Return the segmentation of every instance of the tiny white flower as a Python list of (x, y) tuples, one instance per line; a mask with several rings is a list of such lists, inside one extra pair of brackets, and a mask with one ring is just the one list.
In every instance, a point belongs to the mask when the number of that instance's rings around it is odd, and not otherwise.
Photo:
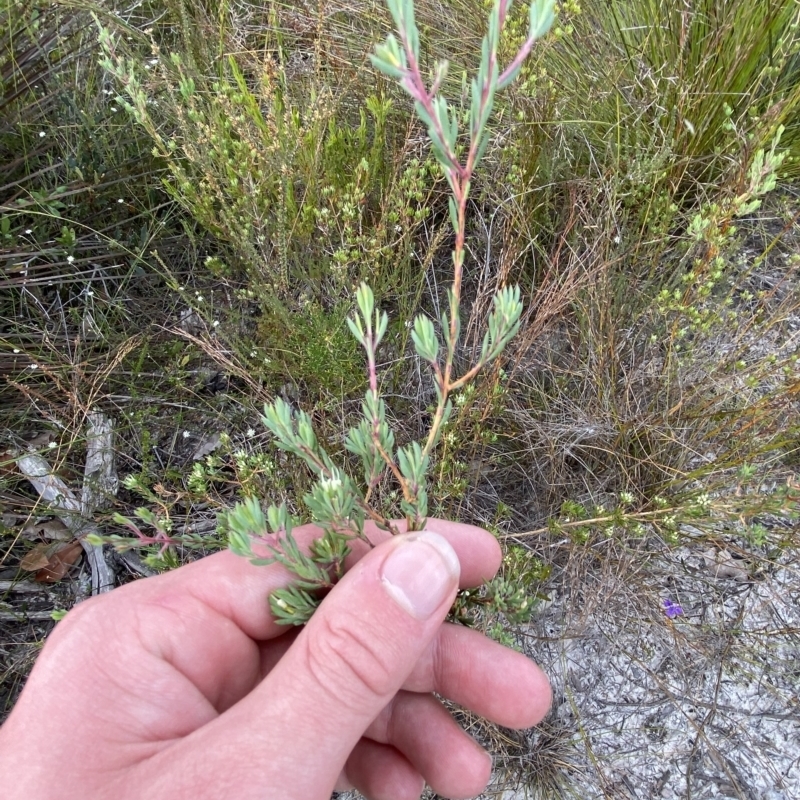
[(111, 107), (110, 108), (111, 112), (112, 112), (116, 113), (118, 111), (117, 107), (113, 106)]
[(253, 350), (254, 351), (250, 351), (250, 357), (255, 357), (257, 356), (257, 352)]
[(48, 448), (51, 449), (55, 449), (57, 446), (56, 442), (49, 442), (48, 444)]
[(327, 492), (332, 492), (337, 490), (343, 485), (340, 479), (334, 477), (329, 479), (323, 478), (320, 479), (320, 485), (323, 490)]
[(117, 201), (118, 204), (123, 204), (125, 202), (123, 198), (119, 198)]
[(26, 229), (25, 232), (26, 235), (30, 235), (33, 233), (32, 229)]
[(30, 364), (29, 367), (32, 370), (38, 369), (38, 365), (34, 363), (35, 364)]
[(220, 322), (218, 320), (214, 320), (212, 324), (213, 327), (216, 328), (220, 325)]
[(185, 439), (189, 438), (191, 434), (190, 433), (188, 430), (184, 430), (182, 433), (182, 437)]
[(75, 260), (74, 256), (70, 255), (66, 259), (69, 264), (72, 264)]
[(20, 349), (16, 348), (14, 348), (13, 351), (14, 354), (19, 354), (21, 352)]
[(247, 438), (251, 438), (255, 435), (255, 431), (252, 427), (247, 429), (246, 434)]
[(158, 64), (158, 59), (156, 58), (154, 58), (149, 61), (150, 65), (154, 66)]
[(46, 136), (46, 132), (44, 131), (40, 131), (38, 135), (39, 135), (40, 138), (44, 138)]
[(616, 244), (620, 244), (621, 240), (621, 238), (619, 234), (618, 234), (614, 236), (613, 241)]
[(87, 292), (87, 296), (91, 297), (94, 296), (94, 292), (92, 290), (88, 290)]

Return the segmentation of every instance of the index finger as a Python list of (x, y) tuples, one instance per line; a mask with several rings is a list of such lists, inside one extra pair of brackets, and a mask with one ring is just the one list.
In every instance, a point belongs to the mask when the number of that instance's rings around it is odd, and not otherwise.
[[(267, 598), (273, 591), (291, 584), (295, 577), (281, 565), (255, 566), (245, 559), (227, 551), (212, 555), (160, 576), (139, 581), (129, 587), (142, 597), (158, 603), (159, 597), (188, 595), (231, 621), (253, 640), (261, 641), (273, 638), (287, 632), (287, 626), (277, 624), (271, 615)], [(489, 532), (474, 526), (430, 518), (426, 528), (445, 537), (457, 553), (461, 566), (461, 588), (476, 587), (496, 574), (503, 559), (498, 541)], [(312, 524), (295, 528), (294, 535), (301, 547), (308, 547), (320, 534), (320, 529)], [(367, 522), (366, 533), (376, 544), (391, 535)], [(354, 563), (368, 552), (368, 545), (359, 541), (353, 541), (351, 559)], [(401, 533), (406, 525), (400, 524)]]

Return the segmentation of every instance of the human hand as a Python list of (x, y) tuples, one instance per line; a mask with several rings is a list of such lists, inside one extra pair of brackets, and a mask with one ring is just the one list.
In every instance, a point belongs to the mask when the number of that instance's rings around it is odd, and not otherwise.
[[(495, 573), (502, 559), (496, 539), (479, 528), (431, 519), (428, 527), (438, 533), (398, 535), (370, 550), (354, 543), (353, 565), (301, 631), (276, 625), (270, 615), (266, 595), (292, 580), (281, 566), (257, 567), (225, 551), (154, 578), (138, 581), (76, 606), (53, 631), (8, 721), (0, 729), (0, 779), (7, 800), (91, 799), (206, 800), (329, 800), (332, 790), (353, 786), (372, 800), (415, 800), (426, 782), (446, 797), (471, 797), (481, 792), (490, 776), (491, 758), (459, 728), (432, 693), (439, 694), (507, 727), (526, 728), (539, 722), (550, 705), (550, 689), (544, 674), (528, 659), (464, 627), (442, 624), (459, 586), (474, 587)], [(311, 525), (294, 530), (298, 541), (309, 543), (318, 532)], [(374, 542), (388, 535), (370, 529)]]

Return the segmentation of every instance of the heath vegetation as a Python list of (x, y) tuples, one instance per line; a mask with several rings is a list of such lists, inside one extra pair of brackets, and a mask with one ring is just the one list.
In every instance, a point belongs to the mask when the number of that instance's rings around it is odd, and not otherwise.
[[(104, 541), (134, 552), (107, 552), (120, 581), (231, 545), (247, 555), (250, 534), (313, 519), (358, 537), (360, 522), (448, 516), (489, 527), (509, 545), (502, 578), (458, 615), (511, 640), (569, 559), (607, 541), (620, 550), (719, 540), (765, 562), (796, 546), (800, 436), (800, 221), (800, 7), (795, 0), (534, 0), (434, 0), (301, 3), (161, 0), (135, 4), (5, 0), (0, 12), (0, 366), (4, 438), (0, 477), (0, 602), (9, 645), (0, 651), (5, 710), (45, 628), (33, 625), (86, 591), (79, 552), (41, 527), (55, 515), (17, 466), (20, 453), (35, 452), (76, 492), (83, 478), (89, 414), (100, 411), (113, 421), (118, 489), (94, 515)], [(314, 558), (273, 548), (270, 557), (290, 558), (305, 582), (294, 597), (272, 598), (289, 622), (302, 620), (347, 550), (345, 538), (331, 534)], [(15, 581), (42, 582), (56, 565), (56, 578), (38, 607), (12, 593)]]

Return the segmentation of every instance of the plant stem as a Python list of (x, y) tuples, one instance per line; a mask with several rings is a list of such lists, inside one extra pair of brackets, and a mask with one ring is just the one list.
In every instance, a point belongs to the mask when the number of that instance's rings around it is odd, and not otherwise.
[[(588, 525), (592, 525), (613, 523), (617, 518), (612, 515), (603, 516), (581, 520), (573, 520), (569, 522), (562, 523), (558, 523), (558, 530), (566, 530)], [(625, 515), (626, 520), (643, 520), (656, 519), (661, 516), (668, 516), (669, 514), (678, 512), (681, 508), (666, 508), (651, 511), (634, 513)], [(512, 539), (537, 535), (551, 531), (550, 527), (541, 527), (541, 528), (519, 533), (502, 534), (500, 538), (507, 539)]]

